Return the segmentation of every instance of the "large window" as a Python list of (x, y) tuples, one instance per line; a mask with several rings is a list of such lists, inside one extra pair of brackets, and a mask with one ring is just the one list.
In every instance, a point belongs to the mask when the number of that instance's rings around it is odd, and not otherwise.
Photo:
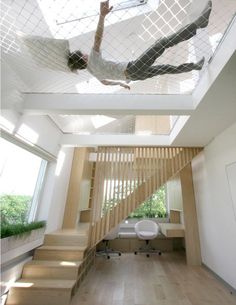
[(129, 218), (163, 218), (167, 217), (168, 212), (167, 214), (166, 195), (166, 188), (164, 184), (158, 191), (154, 193), (144, 202), (133, 212), (129, 215)]
[[(166, 184), (159, 189), (159, 190), (154, 193), (146, 200), (133, 212), (127, 218), (167, 218), (168, 214), (166, 195)], [(105, 180), (104, 185), (104, 195), (103, 202), (102, 215), (104, 214), (109, 210), (113, 209), (113, 207), (117, 205), (123, 199), (131, 193), (132, 193), (134, 189), (138, 187), (136, 182), (132, 182), (134, 183), (128, 185), (122, 181), (114, 180)]]
[(37, 206), (47, 163), (48, 162), (24, 149), (9, 142), (3, 139), (0, 139), (1, 150), (0, 153), (0, 189), (1, 221), (2, 224), (12, 224), (29, 222), (35, 220), (37, 210)]

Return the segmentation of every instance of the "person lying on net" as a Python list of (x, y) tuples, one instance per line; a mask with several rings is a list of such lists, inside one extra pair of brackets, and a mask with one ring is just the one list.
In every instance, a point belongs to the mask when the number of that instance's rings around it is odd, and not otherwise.
[(191, 38), (196, 34), (197, 29), (205, 28), (208, 24), (210, 14), (212, 7), (212, 1), (208, 1), (200, 16), (193, 22), (185, 26), (172, 35), (159, 39), (148, 49), (140, 56), (136, 60), (128, 62), (115, 62), (107, 60), (103, 58), (100, 49), (103, 36), (105, 18), (111, 11), (113, 7), (109, 5), (109, 1), (105, 1), (100, 3), (100, 12), (99, 19), (95, 35), (94, 44), (90, 54), (84, 54), (79, 50), (70, 53), (68, 59), (68, 66), (71, 71), (86, 69), (104, 85), (119, 85), (127, 89), (131, 88), (124, 82), (143, 80), (159, 75), (168, 74), (176, 74), (188, 72), (194, 70), (201, 70), (204, 63), (204, 57), (199, 61), (195, 63), (184, 63), (178, 66), (166, 65), (153, 65), (156, 59), (162, 55), (165, 50)]

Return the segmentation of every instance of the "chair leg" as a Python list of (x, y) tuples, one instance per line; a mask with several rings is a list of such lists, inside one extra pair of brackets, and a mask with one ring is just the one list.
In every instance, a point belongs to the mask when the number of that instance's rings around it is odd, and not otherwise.
[(163, 253), (159, 250), (151, 247), (150, 242), (150, 240), (145, 240), (145, 246), (141, 248), (140, 248), (133, 253), (136, 255), (139, 253), (143, 253), (146, 254), (147, 258), (148, 256), (149, 258), (150, 254), (157, 254), (161, 255)]
[(110, 255), (117, 254), (115, 255), (121, 256), (121, 252), (119, 251), (114, 250), (109, 248), (109, 240), (104, 240), (103, 242), (105, 243), (105, 247), (104, 250), (101, 250), (96, 252), (96, 256), (104, 256), (108, 259), (110, 259)]

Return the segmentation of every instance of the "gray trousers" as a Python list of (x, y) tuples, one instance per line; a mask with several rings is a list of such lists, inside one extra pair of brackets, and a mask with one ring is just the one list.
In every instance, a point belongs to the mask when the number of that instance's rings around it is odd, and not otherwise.
[(126, 70), (126, 74), (128, 79), (133, 80), (144, 80), (153, 77), (157, 75), (170, 74), (177, 74), (191, 71), (198, 68), (197, 64), (191, 63), (185, 63), (178, 66), (164, 65), (158, 65), (152, 66), (156, 59), (163, 54), (166, 49), (175, 45), (183, 41), (185, 41), (191, 38), (196, 34), (197, 26), (194, 22), (181, 29), (177, 32), (167, 37), (162, 38), (158, 40), (147, 50), (137, 59), (128, 63)]

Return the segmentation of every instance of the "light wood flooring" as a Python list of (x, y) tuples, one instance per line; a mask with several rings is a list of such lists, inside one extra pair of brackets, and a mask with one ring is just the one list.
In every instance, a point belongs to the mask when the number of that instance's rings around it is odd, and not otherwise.
[(109, 260), (102, 257), (97, 257), (95, 265), (91, 270), (75, 295), (72, 300), (71, 305), (236, 305), (236, 296), (231, 294), (228, 288), (227, 288), (209, 272), (204, 267), (190, 267), (186, 265), (184, 254), (177, 252), (173, 253), (164, 253), (162, 256), (154, 255), (148, 258), (144, 255), (124, 254), (120, 257), (114, 257)]

